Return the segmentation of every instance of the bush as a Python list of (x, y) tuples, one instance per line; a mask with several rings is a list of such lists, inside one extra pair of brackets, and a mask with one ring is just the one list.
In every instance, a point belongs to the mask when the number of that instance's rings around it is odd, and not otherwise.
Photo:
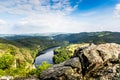
[(52, 66), (52, 65), (48, 63), (45, 61), (44, 62), (43, 61), (41, 65), (37, 67), (36, 71), (36, 75), (39, 76), (41, 72), (47, 69)]
[(0, 77), (5, 75), (5, 70), (4, 72), (1, 68), (0, 70)]
[(54, 53), (55, 53), (53, 58), (53, 62), (56, 64), (63, 62), (69, 59), (70, 59), (70, 58), (73, 54), (73, 52), (72, 52), (68, 49), (66, 47), (62, 47), (62, 48), (55, 49)]
[(53, 62), (57, 64), (63, 62), (69, 59), (70, 58), (69, 55), (68, 55), (65, 53), (62, 53), (54, 55), (53, 60), (55, 61)]
[(27, 76), (36, 76), (36, 70), (38, 69), (34, 69), (30, 70), (27, 74)]
[(16, 68), (12, 68), (10, 69), (6, 69), (5, 71), (6, 75), (8, 75), (16, 77), (26, 77), (27, 73), (27, 70), (26, 69)]
[(14, 57), (10, 54), (3, 54), (0, 58), (0, 69), (4, 69), (2, 70), (7, 69), (8, 69), (12, 66), (14, 61)]
[(40, 77), (38, 76), (42, 73), (41, 72), (47, 69), (52, 66), (52, 65), (48, 63), (46, 61), (42, 62), (42, 64), (36, 67), (38, 68), (30, 70), (27, 74), (27, 76), (35, 76)]

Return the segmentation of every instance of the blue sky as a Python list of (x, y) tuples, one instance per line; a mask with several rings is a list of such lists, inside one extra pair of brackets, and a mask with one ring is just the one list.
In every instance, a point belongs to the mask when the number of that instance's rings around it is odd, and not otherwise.
[(120, 30), (120, 0), (0, 0), (0, 34), (15, 34), (34, 33), (39, 33), (56, 32), (75, 33), (82, 32), (86, 32), (105, 31), (115, 31), (119, 32)]

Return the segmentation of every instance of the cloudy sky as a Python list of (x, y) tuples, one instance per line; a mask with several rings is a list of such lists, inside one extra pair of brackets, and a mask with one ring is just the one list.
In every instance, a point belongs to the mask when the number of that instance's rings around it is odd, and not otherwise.
[(78, 32), (84, 32), (103, 31), (115, 31), (119, 32), (120, 30), (120, 0), (0, 0), (0, 34), (15, 34), (34, 33), (38, 33), (57, 32), (75, 33)]

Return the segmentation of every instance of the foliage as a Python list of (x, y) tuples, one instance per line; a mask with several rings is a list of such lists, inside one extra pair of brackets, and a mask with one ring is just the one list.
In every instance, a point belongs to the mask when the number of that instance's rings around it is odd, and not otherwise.
[(0, 69), (4, 69), (2, 70), (7, 69), (9, 69), (14, 63), (13, 64), (14, 60), (14, 57), (10, 54), (3, 54), (0, 58)]
[(85, 32), (72, 34), (67, 35), (69, 34), (62, 34), (55, 36), (54, 35), (54, 40), (69, 41), (71, 43), (89, 43), (89, 42), (97, 44), (104, 43), (116, 43), (120, 44), (120, 33), (118, 32), (112, 32), (104, 31), (102, 32)]
[(0, 70), (0, 77), (5, 75), (5, 71), (1, 69)]
[(57, 54), (55, 55), (53, 59), (54, 59), (54, 63), (58, 64), (59, 63), (63, 62), (69, 59), (71, 57), (69, 55), (63, 52), (64, 53)]
[(40, 73), (45, 70), (52, 66), (52, 65), (48, 63), (45, 61), (43, 62), (42, 63), (42, 64), (38, 66), (36, 70), (36, 74), (39, 76)]
[[(33, 62), (38, 53), (45, 49), (55, 46), (63, 45), (67, 45), (69, 46), (66, 46), (59, 48), (55, 50), (55, 54), (53, 60), (54, 58), (54, 63), (59, 63), (69, 59), (73, 54), (75, 49), (81, 46), (77, 45), (69, 45), (68, 44), (68, 42), (73, 43), (81, 43), (92, 42), (98, 44), (100, 43), (113, 42), (120, 44), (120, 33), (116, 32), (108, 32), (104, 31), (106, 32), (95, 32), (85, 33), (67, 34), (63, 34), (51, 37), (54, 39), (52, 39), (48, 37), (44, 37), (36, 36), (37, 37), (29, 36), (17, 36), (5, 38), (0, 38), (0, 76), (7, 75), (16, 76), (14, 77), (19, 77), (31, 75), (39, 75), (42, 71), (47, 69), (47, 68), (51, 66), (49, 63), (45, 62), (43, 62), (39, 67), (38, 65), (37, 69), (32, 69), (31, 71), (32, 65), (33, 67)], [(15, 62), (16, 60), (16, 64)], [(15, 65), (17, 66), (14, 66)]]
[(36, 68), (31, 70), (27, 73), (27, 76), (36, 76), (36, 71), (37, 73), (36, 69), (37, 70)]
[(56, 65), (57, 64), (67, 60), (71, 58), (72, 55), (73, 57), (74, 51), (74, 50), (80, 47), (81, 47), (89, 45), (90, 44), (85, 43), (83, 44), (72, 44), (58, 48), (54, 50), (54, 54), (53, 61)]
[(7, 76), (8, 75), (16, 77), (24, 77), (28, 75), (26, 75), (28, 71), (26, 70), (28, 69), (16, 68), (13, 68), (5, 70)]
[(69, 55), (69, 51), (65, 50), (67, 49), (61, 49), (63, 50), (56, 52), (58, 53), (54, 55), (53, 59), (54, 63), (56, 63), (57, 64), (69, 59), (71, 56)]
[(62, 42), (53, 40), (47, 38), (33, 37), (28, 36), (24, 37), (20, 37), (22, 38), (16, 37), (11, 37), (13, 38), (9, 37), (6, 41), (6, 39), (0, 38), (0, 76), (4, 76), (8, 75), (16, 77), (25, 77), (31, 74), (39, 75), (38, 74), (42, 71), (46, 69), (50, 66), (51, 66), (51, 65), (45, 62), (41, 63), (43, 64), (41, 65), (36, 69), (33, 69), (33, 64), (35, 57), (36, 59), (37, 54), (41, 52), (43, 50), (51, 47), (58, 46), (62, 44)]
[(26, 62), (24, 63), (19, 63), (20, 67), (19, 68), (15, 67), (17, 68), (14, 67), (15, 63), (15, 58), (12, 54), (6, 53), (4, 55), (3, 53), (0, 57), (0, 76), (8, 75), (13, 76), (20, 76), (18, 77), (22, 76), (26, 76), (27, 71), (26, 73), (27, 70), (25, 69), (26, 65), (25, 67)]
[(38, 68), (30, 70), (28, 74), (26, 75), (31, 76), (35, 76), (39, 77), (40, 73), (45, 70), (52, 66), (52, 65), (48, 63), (45, 61), (43, 62), (42, 63), (42, 64), (36, 67)]

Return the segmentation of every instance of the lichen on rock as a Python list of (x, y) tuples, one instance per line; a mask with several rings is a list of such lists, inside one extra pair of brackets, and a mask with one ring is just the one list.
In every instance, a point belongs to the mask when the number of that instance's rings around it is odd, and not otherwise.
[(120, 80), (120, 46), (119, 44), (111, 43), (105, 43), (107, 44), (102, 44), (96, 45), (92, 44), (88, 46), (80, 48), (76, 50), (75, 51), (74, 56), (69, 60), (59, 64), (57, 64), (53, 66), (47, 70), (42, 72), (40, 75), (40, 79), (45, 80)]

